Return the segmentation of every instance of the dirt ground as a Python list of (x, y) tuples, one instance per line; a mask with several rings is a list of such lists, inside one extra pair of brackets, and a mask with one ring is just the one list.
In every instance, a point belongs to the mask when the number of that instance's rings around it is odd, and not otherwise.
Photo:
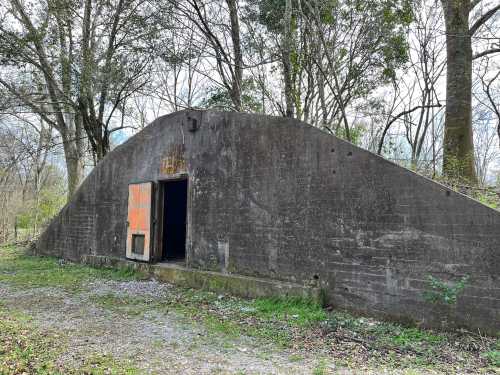
[(140, 281), (120, 282), (107, 281), (88, 285), (89, 289), (85, 293), (71, 294), (57, 288), (42, 288), (22, 290), (13, 290), (4, 285), (0, 287), (2, 302), (8, 306), (19, 309), (33, 317), (35, 324), (43, 330), (59, 331), (69, 338), (65, 352), (57, 360), (62, 367), (80, 367), (91, 352), (100, 355), (109, 355), (133, 366), (147, 373), (164, 374), (231, 374), (235, 373), (284, 374), (300, 374), (311, 373), (318, 365), (318, 359), (314, 357), (301, 359), (297, 362), (292, 352), (278, 349), (271, 344), (265, 345), (249, 337), (228, 338), (223, 334), (214, 334), (195, 322), (191, 322), (174, 311), (162, 312), (146, 312), (142, 315), (128, 316), (115, 311), (97, 306), (92, 301), (92, 297), (112, 293), (143, 297), (145, 293), (155, 296), (161, 296), (169, 292), (169, 285), (162, 285), (154, 281)]
[[(21, 344), (15, 332), (25, 329), (27, 337), (35, 331), (42, 338), (50, 337), (54, 354), (51, 366), (27, 364), (22, 368), (23, 373), (146, 374), (376, 374), (500, 373), (497, 367), (488, 365), (480, 355), (464, 359), (461, 351), (445, 364), (431, 365), (419, 362), (417, 357), (407, 353), (400, 354), (397, 349), (383, 352), (367, 351), (362, 339), (324, 341), (319, 330), (309, 329), (290, 336), (296, 341), (291, 346), (276, 339), (282, 329), (280, 324), (269, 330), (241, 331), (238, 327), (244, 324), (253, 325), (252, 305), (229, 296), (199, 294), (195, 291), (180, 291), (177, 287), (152, 280), (92, 278), (68, 286), (68, 279), (52, 282), (53, 278), (62, 277), (66, 271), (61, 267), (61, 276), (53, 265), (37, 272), (37, 279), (24, 268), (6, 264), (2, 267), (0, 262), (0, 307), (4, 312), (0, 317), (21, 316), (21, 328), (14, 327), (14, 333), (3, 337), (5, 360), (0, 347), (0, 374), (16, 374), (16, 362), (30, 354), (29, 361), (40, 361), (35, 351), (50, 350), (30, 343)], [(20, 356), (9, 350), (16, 342), (23, 352)], [(245, 320), (233, 322), (235, 310), (240, 311)], [(404, 367), (398, 361), (404, 356), (411, 359)], [(447, 348), (442, 346), (443, 353), (435, 352), (435, 356), (443, 355)], [(299, 315), (290, 314), (289, 319), (299, 319)], [(170, 301), (159, 305), (158, 301)], [(200, 310), (205, 311), (200, 319)], [(189, 295), (188, 303), (184, 300)]]

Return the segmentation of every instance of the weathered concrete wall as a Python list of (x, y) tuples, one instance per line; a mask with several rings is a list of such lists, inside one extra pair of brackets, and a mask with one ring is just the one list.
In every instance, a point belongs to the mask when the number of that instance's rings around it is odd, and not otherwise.
[[(48, 228), (37, 244), (39, 252), (79, 260), (84, 254), (125, 256), (128, 183), (143, 181), (155, 181), (184, 170), (189, 174), (189, 196), (187, 262), (189, 267), (263, 277), (321, 286), (333, 304), (355, 311), (438, 325), (445, 319), (449, 324), (481, 329), (494, 333), (500, 331), (500, 214), (477, 202), (359, 148), (298, 121), (281, 118), (232, 113), (200, 112), (180, 112), (159, 119), (108, 155), (84, 182), (74, 198)], [(467, 274), (470, 279), (456, 306), (441, 309), (423, 299), (428, 274), (452, 282)], [(191, 132), (188, 117), (197, 118), (198, 131)]]

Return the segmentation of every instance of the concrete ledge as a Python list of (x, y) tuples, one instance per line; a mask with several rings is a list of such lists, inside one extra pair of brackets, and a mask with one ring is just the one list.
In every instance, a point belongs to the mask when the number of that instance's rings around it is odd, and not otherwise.
[(265, 279), (232, 274), (227, 274), (216, 272), (191, 269), (172, 263), (164, 263), (152, 264), (137, 262), (120, 258), (115, 258), (103, 256), (86, 255), (81, 258), (83, 263), (96, 267), (129, 267), (145, 273), (151, 277), (160, 281), (191, 288), (202, 289), (218, 293), (227, 293), (238, 296), (248, 298), (271, 297), (298, 297), (311, 300), (320, 304), (323, 302), (320, 288), (314, 287), (309, 287), (299, 284), (269, 279)]

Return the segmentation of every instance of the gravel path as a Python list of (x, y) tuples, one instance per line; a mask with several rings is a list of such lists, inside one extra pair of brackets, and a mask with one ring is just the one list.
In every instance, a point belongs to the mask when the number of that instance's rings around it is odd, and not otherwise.
[[(22, 290), (11, 289), (7, 285), (0, 286), (0, 293), (2, 300), (6, 305), (23, 311), (31, 315), (40, 328), (58, 331), (68, 337), (67, 348), (59, 360), (65, 366), (78, 367), (90, 353), (109, 355), (133, 365), (150, 374), (312, 374), (320, 361), (317, 357), (303, 355), (297, 360), (298, 355), (287, 350), (283, 350), (250, 337), (227, 338), (224, 334), (214, 336), (213, 332), (208, 333), (202, 325), (191, 321), (173, 311), (163, 312), (153, 311), (135, 316), (125, 315), (92, 303), (92, 297), (112, 294), (117, 296), (165, 298), (173, 286), (152, 281), (139, 281), (123, 282), (101, 281), (97, 283), (87, 284), (83, 292), (69, 293), (59, 288), (42, 288)], [(329, 372), (335, 369), (332, 364), (326, 367)], [(345, 371), (334, 373), (348, 373)]]
[[(178, 296), (174, 286), (152, 280), (123, 282), (100, 280), (85, 284), (75, 292), (59, 288), (47, 288), (19, 289), (0, 283), (0, 301), (7, 306), (24, 312), (33, 317), (35, 323), (42, 331), (47, 330), (61, 334), (63, 353), (58, 359), (58, 364), (63, 368), (81, 368), (90, 357), (108, 355), (122, 364), (137, 368), (146, 374), (279, 374), (394, 374), (410, 375), (425, 374), (442, 374), (442, 371), (390, 370), (375, 368), (367, 363), (365, 369), (358, 363), (356, 369), (339, 366), (339, 360), (322, 352), (321, 347), (314, 350), (284, 349), (267, 340), (241, 335), (230, 335), (209, 329), (201, 322), (195, 321), (174, 308), (150, 308), (143, 304), (133, 305), (134, 298), (144, 301), (174, 300)], [(113, 302), (111, 297), (123, 298), (127, 308), (136, 309), (130, 313), (98, 302), (100, 298)]]

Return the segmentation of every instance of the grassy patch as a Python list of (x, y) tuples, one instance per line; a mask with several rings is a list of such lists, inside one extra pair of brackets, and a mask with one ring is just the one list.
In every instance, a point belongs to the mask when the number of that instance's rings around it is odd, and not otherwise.
[(124, 361), (116, 360), (112, 356), (99, 354), (92, 354), (84, 357), (82, 366), (77, 368), (68, 368), (56, 363), (57, 359), (66, 350), (67, 342), (67, 336), (54, 331), (41, 331), (28, 315), (0, 306), (0, 374), (4, 375), (31, 374), (35, 375), (80, 374), (104, 375), (113, 374), (125, 374), (130, 375), (139, 373), (137, 369)]
[[(471, 334), (443, 333), (358, 317), (340, 311), (328, 312), (313, 302), (294, 298), (267, 298), (247, 300), (215, 293), (171, 286), (163, 297), (118, 294), (113, 291), (105, 295), (90, 294), (90, 302), (122, 315), (143, 316), (147, 320), (148, 312), (155, 311), (163, 314), (174, 311), (188, 323), (198, 322), (204, 327), (211, 341), (222, 343), (222, 348), (232, 348), (240, 337), (245, 335), (257, 338), (259, 343), (273, 343), (279, 346), (314, 352), (323, 358), (336, 357), (337, 367), (342, 359), (348, 364), (361, 365), (384, 366), (408, 370), (447, 369), (452, 363), (455, 369), (464, 369), (463, 373), (472, 373), (500, 365), (500, 344), (491, 338), (479, 337)], [(52, 258), (27, 256), (17, 248), (0, 248), (0, 282), (25, 288), (60, 287), (76, 294), (86, 282), (101, 279), (108, 279), (124, 281), (138, 279), (141, 275), (129, 269), (97, 269), (85, 266), (62, 262)], [(58, 373), (53, 361), (61, 347), (62, 338), (43, 335), (28, 327), (30, 322), (21, 316), (0, 315), (0, 359), (4, 368), (0, 367), (0, 374), (22, 373), (26, 367), (26, 373)], [(88, 374), (117, 373), (134, 374), (134, 368), (105, 355), (95, 354), (85, 359), (83, 367)], [(325, 372), (325, 366), (319, 361), (315, 373)], [(300, 360), (300, 356), (290, 356), (290, 362)], [(63, 373), (72, 373), (67, 368)], [(8, 366), (21, 366), (12, 369)]]
[(149, 310), (161, 308), (165, 304), (161, 301), (155, 300), (151, 298), (124, 296), (123, 296), (110, 293), (102, 295), (95, 295), (90, 297), (90, 301), (106, 309), (114, 311), (125, 315), (134, 316), (141, 316)]
[(115, 358), (111, 356), (106, 354), (94, 353), (85, 358), (82, 366), (78, 369), (77, 373), (80, 374), (105, 375), (134, 375), (140, 373), (138, 369), (132, 365), (125, 362), (116, 360)]
[(488, 362), (490, 364), (495, 367), (496, 367), (500, 368), (500, 351), (498, 350), (493, 350), (486, 352), (482, 355)]
[(409, 350), (424, 351), (428, 348), (437, 348), (446, 341), (446, 337), (443, 335), (430, 330), (425, 330), (412, 327), (403, 327), (397, 324), (385, 323), (379, 323), (361, 328), (365, 335), (372, 335), (375, 337), (378, 344), (393, 348), (397, 348), (403, 350)]
[(395, 323), (377, 321), (361, 317), (355, 317), (349, 314), (340, 312), (333, 312), (328, 320), (327, 329), (332, 331), (330, 335), (348, 340), (352, 340), (371, 353), (373, 358), (392, 367), (405, 368), (419, 367), (424, 368), (446, 367), (449, 361), (457, 361), (464, 365), (468, 363), (476, 363), (476, 365), (483, 366), (477, 355), (477, 348), (483, 345), (481, 338), (470, 335), (466, 335), (458, 333), (447, 333), (413, 327), (405, 327)]
[[(457, 358), (462, 364), (473, 363), (477, 365), (488, 362), (495, 364), (497, 353), (494, 348), (485, 352), (481, 360), (476, 349), (455, 347), (457, 342), (466, 347), (466, 342), (470, 340), (470, 348), (476, 348), (482, 340), (471, 335), (449, 334), (413, 327), (405, 327), (394, 323), (382, 322), (337, 311), (328, 313), (319, 306), (311, 302), (298, 299), (267, 299), (244, 300), (235, 297), (219, 295), (210, 292), (174, 287), (165, 299), (143, 298), (118, 296), (113, 294), (95, 297), (93, 301), (101, 306), (128, 314), (135, 315), (154, 309), (162, 311), (174, 311), (187, 318), (188, 322), (196, 321), (203, 325), (209, 335), (223, 336), (230, 341), (244, 335), (250, 336), (285, 347), (322, 349), (331, 347), (334, 356), (348, 359), (356, 364), (359, 350), (367, 351), (370, 355), (366, 362), (411, 370), (412, 368), (427, 369), (444, 368)], [(292, 363), (296, 357), (290, 357)]]
[(239, 325), (233, 321), (220, 319), (218, 317), (211, 315), (207, 315), (202, 319), (206, 327), (210, 332), (223, 334), (227, 336), (236, 338), (242, 334), (242, 331)]
[(61, 348), (64, 344), (64, 340), (53, 333), (44, 332), (43, 334), (35, 329), (28, 316), (17, 312), (0, 307), (0, 374), (56, 374), (61, 373), (55, 364), (55, 360)]
[(487, 362), (490, 365), (499, 369), (500, 369), (500, 339), (499, 339), (486, 351), (481, 355)]
[(445, 344), (447, 339), (446, 335), (432, 330), (422, 329), (414, 327), (405, 327), (396, 323), (379, 321), (363, 317), (357, 317), (345, 312), (335, 311), (329, 315), (326, 325), (327, 329), (340, 335), (348, 335), (348, 337), (353, 337), (371, 347), (387, 349), (395, 349), (399, 350), (412, 349), (422, 349), (422, 351), (427, 347), (431, 347), (438, 348), (441, 344)]
[(438, 345), (445, 341), (445, 337), (441, 335), (432, 333), (432, 332), (415, 328), (404, 328), (396, 326), (395, 333), (389, 336), (389, 339), (392, 344), (401, 348), (405, 348), (423, 344), (432, 345)]
[(313, 370), (313, 375), (322, 375), (326, 374), (327, 369), (326, 362), (325, 360), (320, 360)]
[(287, 347), (293, 345), (290, 328), (297, 327), (304, 328), (309, 327), (327, 317), (325, 313), (319, 306), (307, 301), (303, 301), (296, 299), (260, 299), (247, 301), (228, 296), (219, 296), (215, 293), (182, 288), (174, 288), (169, 296), (163, 299), (123, 296), (112, 293), (91, 297), (91, 301), (104, 308), (129, 315), (143, 315), (146, 311), (157, 310), (163, 312), (172, 310), (191, 320), (197, 321), (203, 325), (209, 334), (222, 335), (233, 339), (243, 335), (269, 340), (283, 347)]
[(228, 296), (219, 296), (210, 292), (188, 290), (183, 292), (183, 297), (178, 299), (183, 302), (174, 306), (177, 310), (193, 318), (203, 321), (209, 332), (222, 333), (235, 337), (242, 334), (253, 337), (267, 340), (284, 347), (293, 346), (292, 333), (293, 328), (309, 328), (326, 318), (326, 313), (317, 305), (309, 301), (302, 300), (295, 298), (275, 299), (265, 298), (250, 300), (243, 300)]
[(138, 279), (141, 275), (131, 268), (121, 268), (117, 269), (107, 268), (94, 268), (63, 261), (50, 257), (39, 257), (26, 255), (23, 250), (13, 247), (0, 247), (0, 282), (5, 282), (15, 286), (28, 288), (45, 287), (61, 287), (67, 289), (79, 289), (84, 282), (97, 279), (128, 280)]
[(289, 360), (291, 362), (299, 362), (303, 360), (305, 358), (301, 355), (295, 354), (291, 354), (293, 355), (290, 355)]
[(256, 315), (268, 320), (273, 320), (286, 321), (293, 326), (308, 327), (319, 322), (326, 320), (327, 316), (326, 312), (316, 303), (302, 299), (296, 298), (266, 298), (264, 299), (256, 299), (251, 304), (255, 309)]

